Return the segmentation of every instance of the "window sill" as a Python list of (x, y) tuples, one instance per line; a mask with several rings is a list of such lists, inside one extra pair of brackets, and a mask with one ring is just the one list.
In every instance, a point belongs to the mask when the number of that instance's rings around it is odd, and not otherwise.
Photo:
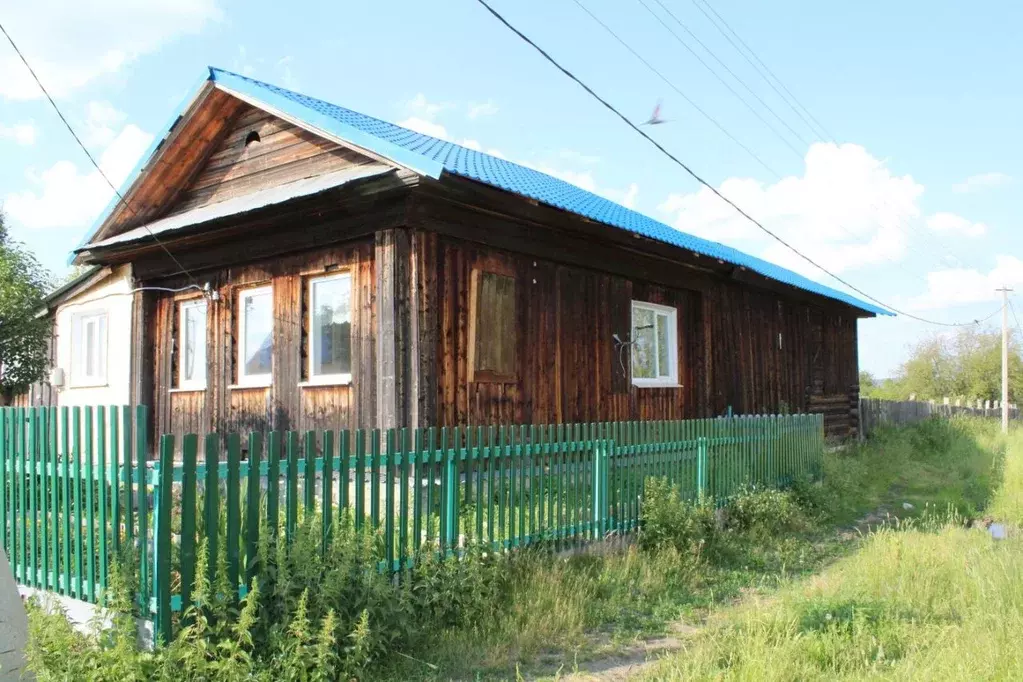
[(674, 381), (639, 381), (633, 380), (632, 385), (637, 388), (681, 388), (684, 386)]
[(205, 392), (207, 389), (206, 385), (201, 387), (180, 387), (167, 389), (170, 394), (181, 393), (186, 393)]
[(259, 382), (234, 384), (227, 386), (228, 390), (264, 389), (272, 387), (272, 381), (268, 380), (264, 382)]
[(339, 377), (341, 378), (319, 379), (299, 382), (298, 385), (301, 388), (330, 387), (343, 386), (348, 386), (352, 384), (352, 380), (351, 377)]
[(77, 389), (98, 388), (105, 388), (109, 386), (109, 382), (105, 381), (94, 383), (73, 383), (69, 384), (67, 388), (71, 390)]

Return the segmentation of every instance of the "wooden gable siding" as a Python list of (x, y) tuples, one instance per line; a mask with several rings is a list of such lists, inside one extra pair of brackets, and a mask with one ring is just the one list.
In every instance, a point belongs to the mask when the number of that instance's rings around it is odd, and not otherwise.
[(94, 238), (99, 241), (161, 217), (175, 201), (181, 191), (201, 167), (204, 159), (208, 156), (225, 134), (245, 104), (240, 100), (218, 89), (212, 89), (197, 99), (190, 109), (175, 125), (157, 152), (153, 162), (143, 170), (143, 174), (125, 197), (131, 209), (126, 209), (124, 203), (118, 203)]
[[(434, 367), (435, 378), (424, 378), (418, 401), (422, 415), (436, 414), (435, 423), (448, 426), (505, 423), (544, 423), (695, 418), (725, 414), (730, 407), (736, 413), (806, 412), (811, 408), (810, 398), (827, 390), (847, 393), (856, 376), (855, 319), (783, 299), (774, 294), (725, 280), (697, 292), (503, 251), (460, 239), (427, 232), (417, 235), (420, 346), (434, 348), (435, 357), (424, 356), (424, 373)], [(470, 382), (468, 369), (469, 317), (468, 291), (473, 266), (498, 260), (514, 273), (518, 282), (519, 377), (512, 383)], [(613, 333), (626, 340), (631, 332), (631, 303), (634, 299), (676, 308), (680, 388), (634, 387), (626, 370), (631, 360), (627, 350), (619, 356)]]
[[(302, 179), (372, 162), (369, 158), (329, 141), (248, 104), (242, 106), (199, 172), (179, 195), (175, 204), (168, 214), (172, 215), (246, 194)], [(259, 143), (246, 144), (246, 140), (253, 132), (260, 137)]]
[[(373, 240), (363, 240), (312, 252), (205, 273), (203, 278), (212, 281), (220, 299), (207, 304), (207, 387), (205, 391), (175, 391), (175, 343), (177, 307), (184, 297), (170, 294), (156, 296), (151, 336), (154, 364), (153, 400), (155, 432), (174, 434), (282, 429), (342, 429), (375, 426), (375, 372), (376, 322), (374, 250)], [(310, 276), (347, 271), (352, 273), (352, 381), (350, 385), (300, 386), (305, 378), (307, 283)], [(237, 306), (239, 291), (269, 284), (273, 289), (274, 339), (272, 385), (267, 388), (237, 388), (236, 357)]]

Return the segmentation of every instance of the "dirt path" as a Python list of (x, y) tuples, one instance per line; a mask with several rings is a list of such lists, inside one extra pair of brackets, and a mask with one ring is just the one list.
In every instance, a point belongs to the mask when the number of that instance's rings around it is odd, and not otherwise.
[[(648, 672), (663, 656), (676, 652), (684, 647), (685, 640), (697, 633), (704, 627), (703, 622), (697, 625), (675, 622), (669, 626), (669, 635), (662, 637), (640, 641), (616, 654), (579, 663), (576, 670), (567, 671), (563, 669), (535, 678), (541, 680), (554, 679), (575, 682), (622, 682), (639, 678), (644, 672)], [(847, 542), (853, 542), (884, 525), (897, 521), (897, 515), (894, 510), (886, 506), (882, 506), (874, 511), (865, 515), (849, 527), (838, 530), (838, 537)], [(722, 604), (714, 607), (714, 611), (732, 606), (750, 597), (750, 594), (745, 594), (729, 604)], [(755, 598), (763, 598), (763, 594)]]

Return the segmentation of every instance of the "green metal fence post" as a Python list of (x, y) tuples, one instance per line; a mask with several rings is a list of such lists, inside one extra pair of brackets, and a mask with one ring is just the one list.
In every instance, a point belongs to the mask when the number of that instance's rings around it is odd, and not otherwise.
[(171, 638), (171, 511), (173, 479), (173, 459), (174, 439), (173, 435), (163, 435), (160, 444), (160, 458), (157, 466), (154, 489), (154, 505), (156, 510), (154, 521), (154, 578), (156, 602), (156, 610), (154, 622), (154, 638), (167, 644)]
[[(139, 595), (147, 612), (149, 607), (149, 572), (148, 553), (151, 541), (148, 526), (148, 515), (149, 511), (147, 467), (148, 453), (148, 408), (139, 404), (136, 409), (135, 422), (135, 455), (137, 471), (136, 484), (138, 488), (136, 510), (138, 518), (139, 568)], [(74, 408), (73, 417), (75, 424), (73, 430), (76, 435), (75, 448), (77, 454), (78, 408)], [(80, 478), (76, 484), (80, 487)], [(81, 547), (80, 539), (77, 547)]]
[[(457, 469), (458, 461), (451, 451), (445, 448), (443, 459), (444, 473), (444, 487), (443, 496), (445, 533), (444, 534), (444, 549), (449, 554), (458, 543), (458, 508), (459, 490)], [(442, 438), (443, 443), (447, 445), (446, 439)]]
[(608, 450), (606, 440), (594, 441), (594, 451), (592, 460), (592, 513), (593, 535), (595, 539), (601, 539), (606, 531), (607, 509), (607, 476)]
[(697, 492), (698, 498), (701, 502), (707, 493), (707, 471), (708, 445), (706, 437), (702, 436), (698, 438), (697, 475)]

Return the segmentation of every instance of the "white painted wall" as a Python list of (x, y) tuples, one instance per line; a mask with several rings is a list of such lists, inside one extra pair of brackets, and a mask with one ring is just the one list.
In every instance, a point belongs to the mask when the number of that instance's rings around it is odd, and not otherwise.
[[(64, 371), (64, 386), (58, 390), (57, 403), (62, 406), (107, 405), (125, 405), (129, 404), (131, 382), (130, 367), (133, 285), (130, 266), (125, 265), (117, 268), (107, 277), (58, 306), (55, 317), (57, 350), (55, 365)], [(75, 314), (103, 311), (107, 314), (106, 333), (106, 381), (101, 385), (76, 385), (72, 364), (75, 357), (72, 339), (72, 322)]]

